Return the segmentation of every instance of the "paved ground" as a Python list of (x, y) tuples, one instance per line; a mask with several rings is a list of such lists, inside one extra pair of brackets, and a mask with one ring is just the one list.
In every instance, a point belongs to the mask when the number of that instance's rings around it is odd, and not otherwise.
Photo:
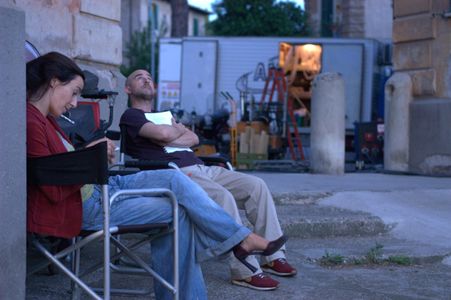
[[(442, 178), (364, 173), (354, 173), (343, 176), (332, 176), (305, 174), (253, 173), (265, 180), (274, 194), (280, 219), (285, 232), (291, 237), (287, 245), (289, 259), (299, 270), (298, 276), (291, 278), (282, 278), (280, 288), (272, 292), (259, 292), (230, 285), (227, 267), (223, 262), (213, 261), (202, 264), (210, 299), (425, 299), (451, 299), (451, 178)], [(59, 275), (53, 276), (36, 275), (29, 278), (27, 285), (27, 299), (68, 299), (68, 282)], [(113, 285), (150, 287), (150, 279), (122, 276), (113, 280)], [(98, 250), (87, 249), (87, 258), (98, 257)], [(94, 282), (100, 282), (101, 273), (97, 273), (89, 278)], [(147, 297), (113, 297), (117, 299), (144, 299)]]

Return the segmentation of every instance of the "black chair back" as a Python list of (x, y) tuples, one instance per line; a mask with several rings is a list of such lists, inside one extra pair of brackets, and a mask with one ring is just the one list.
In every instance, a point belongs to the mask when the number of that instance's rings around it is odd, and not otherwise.
[(27, 178), (29, 184), (42, 185), (61, 185), (84, 184), (108, 184), (108, 178), (107, 142), (102, 142), (94, 146), (84, 149), (48, 156), (27, 159)]

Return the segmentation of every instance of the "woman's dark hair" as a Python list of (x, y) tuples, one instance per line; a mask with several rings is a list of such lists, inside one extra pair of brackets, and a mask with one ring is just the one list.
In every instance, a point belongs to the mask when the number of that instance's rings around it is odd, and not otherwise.
[(33, 60), (32, 60), (26, 64), (26, 85), (27, 101), (40, 99), (45, 94), (49, 87), (52, 79), (56, 78), (64, 84), (68, 83), (78, 75), (85, 79), (85, 77), (81, 69), (68, 57), (58, 52), (50, 52)]

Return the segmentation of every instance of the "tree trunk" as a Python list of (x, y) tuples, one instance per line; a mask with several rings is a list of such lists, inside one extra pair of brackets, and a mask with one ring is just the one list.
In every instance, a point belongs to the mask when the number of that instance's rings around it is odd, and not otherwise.
[(172, 13), (171, 28), (171, 37), (184, 37), (188, 35), (188, 18), (189, 8), (187, 0), (170, 0)]

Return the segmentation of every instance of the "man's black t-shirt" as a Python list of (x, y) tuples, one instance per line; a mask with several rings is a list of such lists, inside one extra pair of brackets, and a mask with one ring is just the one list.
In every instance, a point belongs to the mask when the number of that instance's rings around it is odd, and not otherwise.
[(126, 140), (126, 153), (134, 158), (150, 160), (156, 160), (166, 162), (175, 162), (179, 167), (183, 167), (204, 163), (198, 158), (197, 158), (193, 152), (183, 151), (179, 151), (171, 153), (167, 153), (163, 147), (153, 142), (149, 139), (139, 136), (139, 131), (144, 124), (151, 121), (146, 119), (145, 114), (141, 109), (130, 108), (125, 111), (120, 120), (120, 125), (125, 128)]

